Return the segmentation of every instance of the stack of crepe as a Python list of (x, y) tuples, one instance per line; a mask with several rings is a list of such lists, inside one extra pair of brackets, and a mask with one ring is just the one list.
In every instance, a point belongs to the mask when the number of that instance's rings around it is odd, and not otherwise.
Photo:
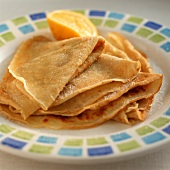
[(43, 36), (37, 36), (21, 43), (8, 67), (8, 68), (0, 84), (0, 113), (13, 121), (20, 122), (36, 128), (45, 127), (55, 129), (77, 129), (93, 127), (103, 123), (108, 120), (115, 120), (122, 123), (131, 124), (145, 120), (153, 102), (154, 95), (159, 91), (162, 83), (162, 75), (154, 73), (150, 67), (148, 60), (145, 55), (135, 49), (131, 43), (121, 35), (117, 33), (109, 33), (105, 40), (102, 36), (84, 37), (78, 37), (60, 41), (52, 41)]

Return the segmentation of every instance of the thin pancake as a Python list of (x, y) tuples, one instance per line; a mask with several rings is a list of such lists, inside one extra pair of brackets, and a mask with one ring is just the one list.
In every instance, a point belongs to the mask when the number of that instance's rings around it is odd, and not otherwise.
[(151, 74), (152, 70), (152, 68), (151, 70), (150, 65), (145, 56), (141, 55), (143, 54), (141, 53), (137, 50), (135, 48), (127, 39), (118, 33), (116, 32), (111, 32), (113, 33), (108, 33), (106, 38), (111, 44), (115, 46), (119, 49), (123, 51), (127, 54), (129, 58), (135, 61), (140, 61), (141, 63), (141, 71), (144, 72), (150, 72)]
[[(67, 40), (59, 42), (49, 42), (39, 45), (35, 48), (37, 56), (33, 58), (27, 62), (22, 64), (23, 65), (18, 65), (18, 59), (24, 57), (22, 52), (19, 47), (16, 53), (8, 68), (11, 74), (17, 79), (24, 83), (24, 86), (26, 90), (39, 104), (42, 108), (46, 110), (53, 102), (60, 92), (69, 81), (71, 79), (77, 75), (77, 70), (84, 62), (94, 50), (96, 54), (96, 48), (97, 47), (104, 43), (103, 38), (99, 37), (77, 37), (79, 38), (74, 38)], [(102, 54), (102, 47), (99, 54), (99, 50), (98, 55)], [(79, 70), (83, 71), (82, 69)]]
[(110, 55), (104, 54), (102, 54), (97, 61), (92, 64), (91, 66), (78, 76), (67, 84), (67, 85), (56, 99), (52, 106), (56, 106), (58, 105), (83, 92), (98, 86), (104, 84), (114, 81), (126, 82), (130, 81), (135, 77), (136, 77), (138, 73), (140, 70), (140, 63), (138, 62), (133, 61), (125, 59), (118, 58)]
[[(95, 110), (96, 108), (100, 108), (102, 106), (108, 105), (107, 104), (115, 99), (115, 93), (113, 92), (114, 93), (109, 93), (101, 98), (90, 106), (90, 109), (94, 109)], [(162, 83), (162, 75), (160, 74), (156, 74), (158, 75), (153, 75), (153, 77), (148, 78), (148, 80), (146, 78), (146, 82), (144, 79), (144, 81), (140, 81), (140, 77), (141, 78), (139, 75), (135, 81), (138, 83), (134, 84), (132, 82), (132, 85), (131, 89), (133, 90), (132, 86), (133, 87), (133, 86), (136, 87), (139, 85), (141, 85), (138, 87), (142, 87), (143, 85), (147, 85), (147, 84), (149, 85), (150, 83), (157, 82), (159, 83), (161, 81)], [(147, 78), (147, 75), (143, 75), (144, 77)], [(139, 81), (138, 79), (139, 77)], [(149, 82), (147, 81), (149, 80)]]
[[(150, 109), (152, 102), (153, 97), (149, 97), (151, 98), (145, 98), (140, 100), (136, 102), (134, 103), (136, 103), (135, 107), (132, 107), (131, 103), (130, 105), (129, 105), (124, 109), (119, 112), (118, 113), (117, 115), (113, 117), (113, 120), (126, 124), (132, 125), (140, 121), (144, 121), (146, 118)], [(134, 104), (133, 102), (132, 104)]]
[(129, 114), (136, 117), (140, 117), (141, 116), (140, 112), (141, 113), (138, 108), (138, 104), (136, 102), (132, 102), (134, 103), (131, 103), (128, 105), (123, 109), (119, 111), (116, 115), (116, 116), (113, 117), (113, 121), (114, 120), (118, 122), (125, 123), (123, 124), (128, 124), (130, 125), (135, 123), (135, 120), (133, 118), (129, 118), (128, 115)]
[[(128, 56), (131, 59), (135, 61), (138, 60), (141, 62), (141, 71), (146, 72), (153, 73), (153, 71), (148, 60), (147, 56), (142, 52), (138, 50), (124, 37), (118, 33), (112, 32), (113, 33), (109, 33), (106, 38), (111, 44), (120, 50), (124, 51)], [(117, 116), (117, 121), (122, 121), (122, 119), (124, 123), (126, 122), (130, 124), (130, 123), (134, 123), (137, 121), (131, 118), (128, 119), (127, 115), (124, 113), (126, 112), (122, 112), (122, 113)], [(147, 111), (139, 111), (139, 109), (132, 112), (131, 111), (131, 115), (135, 116), (136, 115), (142, 115), (143, 117), (147, 115)], [(153, 95), (153, 99), (147, 99), (145, 100), (149, 103), (153, 103), (152, 102), (154, 98), (154, 97)], [(122, 115), (122, 117), (120, 116), (119, 115)]]
[(158, 79), (148, 85), (140, 87), (135, 88), (135, 90), (129, 91), (125, 94), (116, 100), (113, 101), (108, 105), (97, 110), (88, 110), (84, 112), (78, 116), (71, 117), (55, 116), (50, 115), (48, 116), (30, 116), (27, 120), (23, 120), (20, 114), (12, 113), (6, 105), (1, 104), (0, 106), (0, 110), (3, 115), (12, 120), (23, 123), (36, 128), (45, 127), (53, 129), (77, 129), (88, 128), (96, 126), (103, 123), (108, 120), (112, 119), (119, 111), (123, 109), (129, 104), (137, 101), (144, 98), (148, 98), (152, 96), (159, 91), (162, 81), (162, 79)]
[(108, 103), (109, 102), (118, 98), (129, 90), (138, 86), (142, 86), (150, 83), (160, 78), (163, 75), (157, 74), (143, 73), (139, 73), (137, 77), (131, 81), (126, 83), (118, 82), (113, 82), (99, 86), (97, 87), (84, 92), (59, 105), (51, 108), (46, 111), (42, 110), (40, 110), (33, 114), (39, 115), (50, 114), (52, 114), (66, 116), (75, 116), (88, 109), (95, 108), (96, 109)]
[(129, 58), (125, 52), (119, 49), (110, 43), (106, 40), (105, 41), (105, 47), (103, 51), (103, 53), (111, 55), (117, 57), (125, 59), (129, 59)]
[(4, 104), (9, 105), (9, 107), (13, 112), (17, 112), (22, 114), (20, 115), (25, 119), (37, 110), (39, 109), (39, 107), (38, 103), (35, 102), (29, 94), (23, 94), (16, 86), (16, 84), (20, 84), (21, 87), (23, 87), (23, 84), (19, 81), (17, 80), (7, 71), (0, 85), (0, 103)]
[(126, 112), (126, 108), (122, 110), (123, 111), (118, 112), (118, 114), (112, 119), (118, 122), (130, 125), (133, 125), (137, 123), (138, 121), (139, 123), (139, 119), (130, 118), (126, 115), (130, 114), (136, 117), (138, 117), (142, 115), (141, 111), (138, 110), (140, 109), (136, 109), (129, 112)]
[(16, 53), (9, 66), (10, 70), (14, 70), (16, 69), (22, 65), (37, 57), (39, 53), (42, 54), (43, 54), (44, 49), (40, 48), (39, 47), (48, 42), (51, 42), (51, 40), (43, 36), (36, 36), (21, 43), (16, 52)]

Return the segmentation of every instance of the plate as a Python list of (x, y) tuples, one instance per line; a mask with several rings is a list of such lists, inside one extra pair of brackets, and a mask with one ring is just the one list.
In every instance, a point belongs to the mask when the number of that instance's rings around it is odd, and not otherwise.
[[(156, 22), (136, 16), (113, 11), (96, 10), (86, 9), (77, 10), (75, 11), (85, 14), (96, 26), (100, 34), (101, 35), (105, 36), (107, 32), (118, 31), (128, 38), (137, 48), (145, 53), (149, 58), (152, 67), (156, 73), (163, 73), (163, 84), (159, 92), (154, 99), (154, 103), (150, 112), (147, 120), (141, 123), (131, 126), (113, 122), (108, 122), (95, 128), (80, 130), (56, 130), (38, 129), (30, 128), (21, 124), (17, 124), (2, 117), (0, 117), (0, 149), (9, 153), (16, 155), (33, 159), (61, 163), (70, 163), (74, 164), (87, 163), (97, 163), (110, 162), (132, 158), (153, 151), (170, 142), (170, 75), (170, 29)], [(44, 35), (51, 36), (46, 19), (46, 15), (48, 11), (42, 11), (22, 16), (0, 23), (0, 78), (2, 78), (4, 74), (8, 64), (20, 42), (29, 38), (35, 35)]]

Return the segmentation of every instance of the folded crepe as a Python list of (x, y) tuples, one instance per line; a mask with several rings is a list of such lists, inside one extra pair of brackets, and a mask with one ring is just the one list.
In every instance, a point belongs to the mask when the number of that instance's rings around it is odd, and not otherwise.
[(119, 49), (123, 51), (127, 54), (129, 58), (135, 61), (140, 61), (141, 65), (141, 71), (144, 72), (152, 72), (152, 70), (148, 61), (145, 55), (144, 55), (136, 49), (135, 48), (125, 37), (120, 34), (116, 32), (112, 32), (107, 34), (106, 39), (108, 41), (114, 46)]
[[(141, 65), (141, 70), (142, 72), (146, 72), (153, 73), (153, 71), (148, 60), (147, 56), (142, 52), (136, 49), (125, 37), (120, 34), (115, 32), (112, 32), (107, 34), (106, 38), (109, 43), (116, 48), (118, 48), (120, 50), (124, 51), (131, 60), (136, 61), (136, 60), (140, 61)], [(132, 124), (136, 122), (134, 119), (128, 119), (128, 118), (125, 111), (123, 111), (117, 115), (115, 119), (118, 121), (120, 121), (122, 123)], [(139, 108), (131, 112), (131, 115), (140, 115), (141, 111), (139, 111)], [(148, 102), (146, 103), (151, 103), (152, 100), (153, 102), (154, 97), (153, 95), (153, 99), (148, 99)], [(106, 46), (105, 49), (107, 48)], [(110, 49), (109, 47), (108, 49)], [(143, 112), (144, 114), (144, 111)], [(128, 121), (129, 120), (131, 121)]]
[(105, 40), (105, 46), (103, 52), (104, 54), (108, 54), (113, 56), (125, 59), (129, 59), (128, 55), (123, 51), (119, 49), (110, 43), (109, 41)]
[(120, 111), (116, 114), (117, 115), (113, 117), (113, 121), (114, 119), (115, 121), (130, 125), (132, 125), (140, 121), (144, 121), (148, 115), (148, 113), (152, 104), (153, 97), (149, 97), (151, 98), (145, 98), (140, 100), (136, 102), (134, 102), (126, 106), (126, 108)]
[(33, 114), (36, 115), (41, 115), (50, 114), (66, 116), (75, 116), (79, 114), (88, 109), (97, 109), (118, 98), (131, 89), (132, 89), (138, 86), (143, 86), (149, 84), (154, 81), (158, 79), (161, 79), (162, 75), (160, 74), (143, 73), (139, 73), (136, 78), (135, 78), (131, 81), (126, 83), (113, 81), (113, 82), (102, 85), (79, 94), (63, 103), (57, 106), (55, 106), (51, 108), (46, 111), (41, 109)]
[[(113, 120), (118, 121), (116, 122), (120, 122), (122, 123), (131, 125), (135, 123), (135, 120), (136, 122), (139, 117), (139, 121), (142, 116), (142, 113), (139, 111), (138, 104), (137, 102), (133, 102), (133, 103), (128, 104), (125, 108), (119, 111), (113, 118)], [(133, 118), (128, 117), (130, 116), (128, 115), (132, 115)], [(134, 119), (135, 116), (136, 119)]]
[(57, 116), (53, 115), (35, 116), (32, 115), (25, 120), (22, 118), (20, 114), (14, 113), (10, 111), (8, 106), (1, 104), (0, 105), (0, 110), (2, 114), (12, 120), (21, 122), (30, 126), (39, 128), (41, 127), (45, 127), (53, 129), (77, 129), (88, 128), (96, 126), (106, 121), (111, 119), (117, 115), (121, 110), (126, 108), (130, 103), (136, 102), (142, 99), (149, 98), (156, 94), (159, 90), (162, 82), (162, 78), (159, 78), (151, 83), (143, 86), (139, 86), (129, 91), (117, 99), (111, 102), (107, 105), (96, 110), (88, 110), (84, 112), (77, 116), (67, 117), (69, 116)]
[(73, 97), (83, 92), (98, 86), (104, 84), (114, 81), (119, 81), (124, 83), (127, 82), (131, 81), (132, 79), (136, 77), (140, 70), (140, 62), (126, 59), (123, 59), (106, 54), (102, 54), (98, 59), (96, 62), (95, 62), (87, 69), (78, 76), (71, 81), (65, 86), (63, 90), (59, 95), (54, 102), (52, 106), (56, 106), (63, 103)]
[[(7, 70), (7, 71), (1, 83), (0, 84), (0, 103), (8, 105), (10, 110), (15, 113), (20, 113), (23, 118), (25, 119), (35, 112), (37, 110), (40, 108), (38, 104), (25, 90), (22, 83), (18, 80), (13, 77)], [(16, 88), (19, 84), (20, 88)], [(24, 92), (24, 93), (22, 92), (23, 90)], [(23, 89), (22, 91), (20, 90)]]
[[(62, 90), (67, 83), (81, 72), (86, 68), (100, 56), (103, 50), (105, 42), (103, 38), (98, 36), (99, 37), (82, 37), (74, 38), (57, 42), (37, 43), (37, 38), (31, 39), (21, 44), (10, 64), (8, 67), (9, 71), (16, 79), (21, 81), (24, 85), (25, 89), (43, 109), (47, 110)], [(88, 59), (89, 55), (91, 57)]]

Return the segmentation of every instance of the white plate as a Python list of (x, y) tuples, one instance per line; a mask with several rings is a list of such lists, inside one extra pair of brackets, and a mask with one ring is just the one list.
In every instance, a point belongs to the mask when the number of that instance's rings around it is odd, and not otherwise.
[[(156, 72), (164, 74), (163, 84), (160, 91), (156, 96), (153, 106), (146, 121), (133, 126), (129, 126), (114, 122), (108, 122), (98, 127), (85, 130), (58, 130), (56, 131), (44, 129), (35, 129), (14, 123), (0, 116), (0, 149), (16, 155), (39, 160), (56, 162), (61, 163), (99, 163), (127, 159), (138, 156), (147, 152), (156, 150), (170, 141), (170, 107), (169, 109), (170, 97), (170, 29), (158, 23), (138, 17), (112, 11), (86, 10), (78, 10), (91, 19), (98, 29), (100, 34), (104, 36), (107, 32), (116, 31), (120, 32), (128, 38), (134, 45), (148, 56), (151, 62), (151, 65)], [(6, 68), (13, 54), (20, 42), (35, 35), (44, 35), (51, 36), (46, 20), (46, 15), (47, 11), (43, 12), (39, 12), (15, 18), (0, 24), (0, 78), (2, 78)]]

